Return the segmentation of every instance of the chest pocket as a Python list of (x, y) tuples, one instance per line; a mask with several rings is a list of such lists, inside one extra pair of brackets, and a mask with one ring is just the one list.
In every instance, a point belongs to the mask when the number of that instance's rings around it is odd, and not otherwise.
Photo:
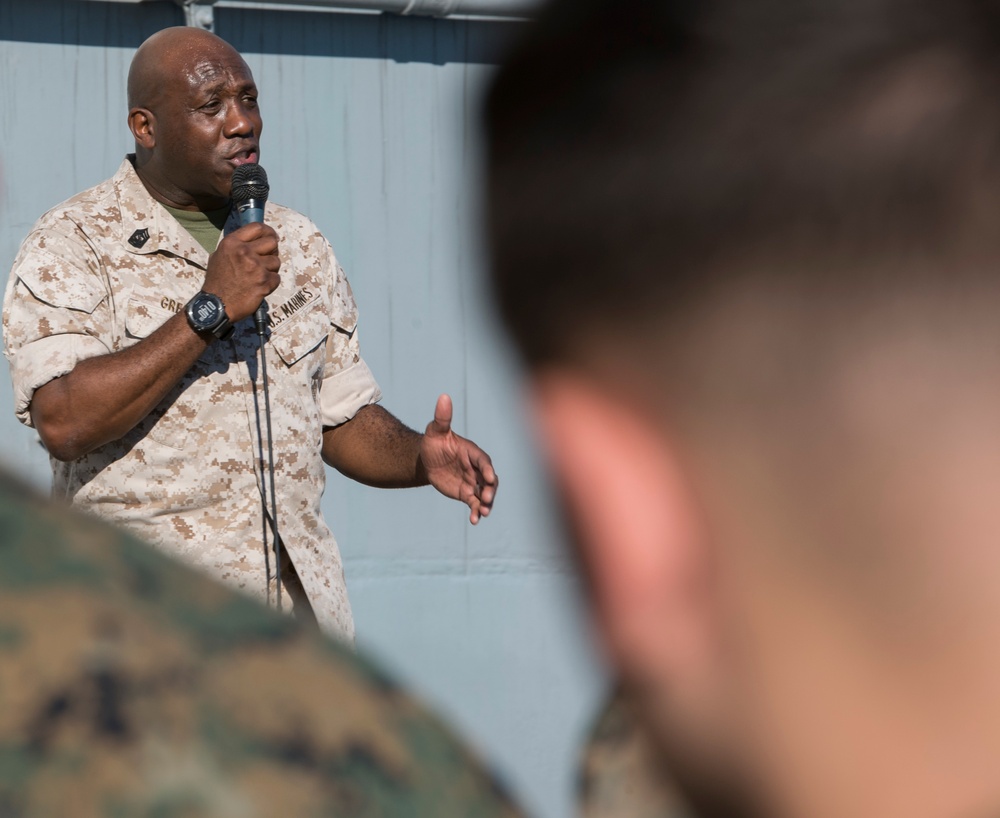
[(162, 302), (133, 295), (129, 299), (126, 309), (125, 326), (129, 342), (133, 342), (147, 337), (158, 329), (176, 313), (163, 306)]
[[(270, 344), (287, 367), (294, 367), (311, 353), (321, 347), (331, 331), (331, 319), (324, 299), (320, 296), (316, 298), (290, 317), (286, 318), (272, 328)], [(322, 367), (322, 359), (320, 355), (316, 365)], [(305, 367), (311, 370), (315, 367)]]
[(332, 330), (326, 302), (320, 295), (272, 328), (268, 346), (270, 352), (277, 353), (269, 357), (272, 386), (272, 410), (278, 418), (280, 413), (285, 413), (282, 423), (290, 429), (296, 429), (303, 439), (315, 438), (320, 446), (322, 431), (319, 410), (318, 396), (325, 366), (325, 342)]

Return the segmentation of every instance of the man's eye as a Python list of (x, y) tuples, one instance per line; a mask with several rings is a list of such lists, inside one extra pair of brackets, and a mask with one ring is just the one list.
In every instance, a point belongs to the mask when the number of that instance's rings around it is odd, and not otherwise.
[(249, 107), (253, 108), (257, 107), (257, 97), (253, 96), (248, 96), (244, 98), (244, 103)]
[(220, 107), (220, 103), (217, 99), (209, 102), (202, 106), (202, 110), (209, 112), (217, 111)]

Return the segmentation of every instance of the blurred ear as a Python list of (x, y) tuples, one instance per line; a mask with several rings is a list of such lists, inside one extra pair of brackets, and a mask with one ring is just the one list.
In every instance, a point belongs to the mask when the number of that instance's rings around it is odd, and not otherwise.
[(625, 398), (587, 378), (575, 374), (546, 372), (533, 379), (533, 406), (542, 447), (565, 508), (593, 594), (598, 622), (613, 660), (632, 682), (661, 682), (664, 674), (687, 673), (703, 665), (711, 636), (709, 556), (698, 507), (664, 427)]

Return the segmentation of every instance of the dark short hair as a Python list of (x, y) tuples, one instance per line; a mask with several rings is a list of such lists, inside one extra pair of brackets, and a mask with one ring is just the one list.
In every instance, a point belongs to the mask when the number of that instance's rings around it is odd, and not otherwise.
[(485, 115), (488, 150), (488, 230), (492, 253), (492, 282), (503, 319), (530, 363), (581, 355), (612, 328), (653, 327), (769, 261), (799, 279), (827, 274), (832, 265), (849, 280), (853, 260), (865, 259), (863, 287), (875, 261), (946, 256), (960, 243), (990, 242), (1000, 248), (1000, 229), (978, 232), (967, 227), (1000, 219), (1000, 2), (978, 0), (555, 0), (512, 52), (490, 90)]

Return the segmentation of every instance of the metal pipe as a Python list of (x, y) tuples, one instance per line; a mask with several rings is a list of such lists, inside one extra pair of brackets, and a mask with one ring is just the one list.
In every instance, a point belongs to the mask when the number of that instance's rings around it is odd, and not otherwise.
[[(439, 17), (458, 16), (512, 18), (521, 18), (530, 17), (539, 4), (537, 0), (264, 0), (271, 5), (317, 6), (332, 9), (391, 12), (403, 15), (417, 15)], [(241, 5), (250, 6), (254, 5), (254, 0), (237, 0)]]
[[(284, 6), (301, 9), (305, 7), (332, 10), (380, 12), (438, 17), (460, 16), (465, 17), (530, 18), (540, 4), (539, 0), (174, 0), (193, 17), (197, 14), (206, 14), (211, 17), (211, 6), (255, 8), (264, 5), (272, 8)], [(151, 0), (116, 0), (120, 2), (148, 2)]]

